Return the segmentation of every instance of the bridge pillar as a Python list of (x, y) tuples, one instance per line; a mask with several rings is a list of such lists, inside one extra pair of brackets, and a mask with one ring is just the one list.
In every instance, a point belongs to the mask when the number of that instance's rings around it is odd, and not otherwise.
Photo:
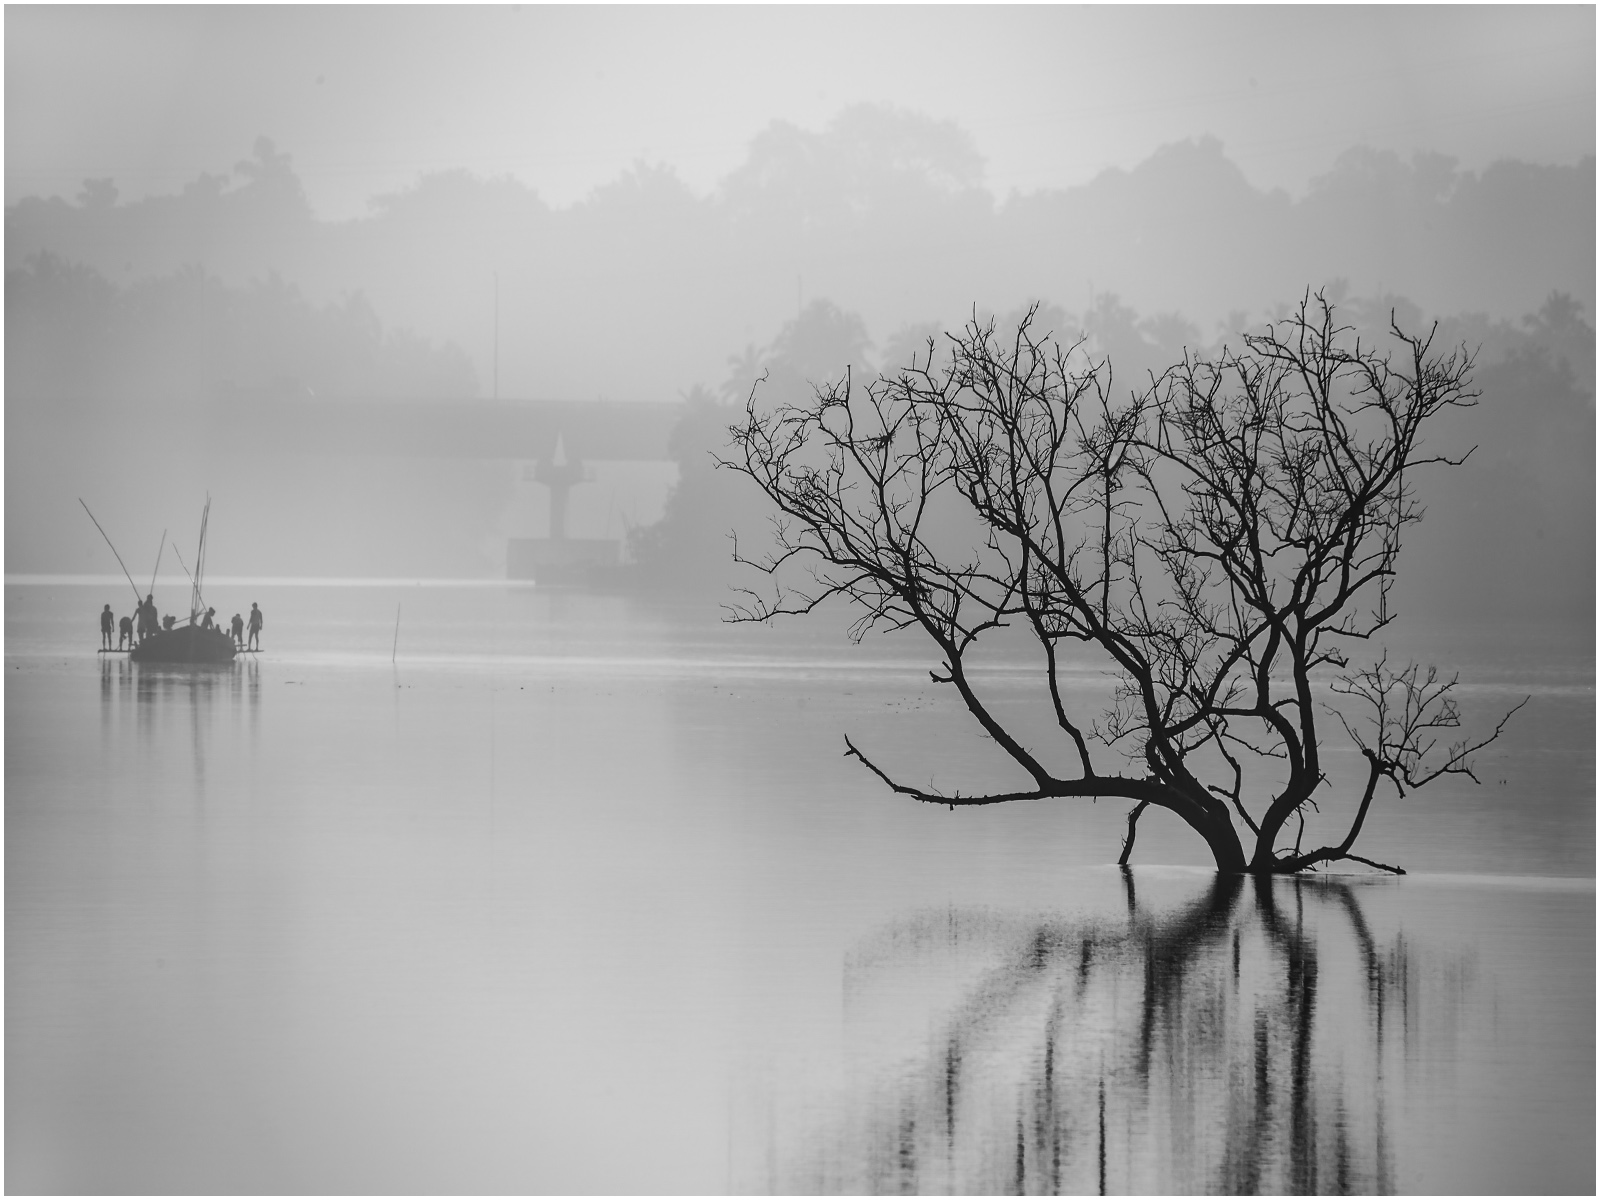
[(565, 526), (570, 488), (592, 478), (581, 459), (567, 460), (562, 439), (558, 436), (552, 456), (537, 459), (523, 477), (547, 486), (550, 495), (549, 533), (547, 538), (510, 539), (507, 548), (507, 576), (513, 579), (530, 579), (547, 584), (583, 584), (593, 580), (597, 571), (614, 570), (619, 558), (620, 542), (607, 539), (569, 539)]
[(550, 491), (549, 538), (553, 541), (566, 540), (565, 522), (568, 500), (571, 487), (586, 480), (584, 464), (579, 460), (557, 462), (553, 458), (536, 461), (533, 477), (535, 481), (546, 485)]

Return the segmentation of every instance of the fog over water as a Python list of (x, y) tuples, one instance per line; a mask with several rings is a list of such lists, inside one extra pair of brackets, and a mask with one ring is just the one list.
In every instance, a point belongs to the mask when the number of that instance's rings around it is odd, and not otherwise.
[(7, 587), (7, 1189), (76, 1192), (753, 1192), (1005, 1191), (1015, 1187), (1126, 1191), (1585, 1191), (1592, 1185), (1593, 673), (1533, 647), (1516, 658), (1458, 643), (1462, 666), (1487, 684), (1473, 708), (1534, 691), (1533, 715), (1484, 766), (1489, 787), (1431, 790), (1381, 807), (1369, 837), (1417, 873), (1402, 879), (1342, 876), (1218, 891), (1200, 843), (1175, 820), (1145, 822), (1137, 862), (1131, 881), (1112, 869), (1122, 805), (1030, 804), (948, 813), (894, 798), (840, 753), (844, 734), (954, 784), (1003, 769), (907, 643), (855, 648), (826, 628), (728, 629), (692, 607), (520, 589), (218, 585), (225, 608), (256, 597), (270, 616), (262, 657), (220, 669), (165, 669), (81, 653), (81, 618), (109, 585)]
[[(6, 17), (6, 1190), (59, 1193), (1592, 1192), (1594, 1188), (1595, 26), (1588, 7), (8, 7)], [(1388, 651), (1460, 675), (1461, 719), (1475, 738), (1527, 699), (1468, 777), (1378, 795), (1359, 847), (1405, 877), (1340, 870), (1268, 882), (1215, 874), (1205, 841), (1165, 809), (1144, 816), (1130, 870), (1116, 868), (1130, 803), (1065, 799), (948, 810), (895, 794), (845, 750), (845, 737), (903, 782), (979, 794), (1026, 784), (945, 683), (939, 649), (914, 629), (852, 640), (845, 603), (764, 626), (724, 620), (771, 538), (767, 497), (730, 469), (730, 425), (849, 377), (857, 391), (972, 320), (1035, 329), (1109, 367), (1116, 400), (1173, 366), (1235, 351), (1317, 291), (1364, 344), (1402, 353), (1389, 325), (1471, 355), (1473, 403), (1429, 421), (1424, 453), (1465, 461), (1407, 471), (1425, 519), (1403, 527)], [(121, 617), (146, 593), (181, 622), (202, 564), (204, 611), (267, 614), (261, 650), (209, 668), (94, 653), (102, 605)], [(1001, 633), (972, 674), (1002, 724), (1059, 770), (1072, 760), (1034, 656)], [(1341, 837), (1367, 772), (1324, 670), (1314, 685), (1329, 736), (1306, 844)], [(1071, 648), (1060, 674), (1068, 709), (1090, 721), (1115, 699), (1107, 662)]]

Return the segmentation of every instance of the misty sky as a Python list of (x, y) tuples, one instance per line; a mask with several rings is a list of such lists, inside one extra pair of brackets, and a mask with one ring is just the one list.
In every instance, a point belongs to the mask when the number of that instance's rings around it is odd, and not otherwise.
[(77, 193), (83, 178), (113, 176), (124, 199), (175, 191), (202, 172), (227, 173), (263, 133), (290, 155), (320, 217), (361, 216), (370, 197), (408, 185), (420, 172), (461, 167), (485, 176), (512, 174), (555, 205), (571, 204), (639, 159), (670, 164), (691, 187), (706, 192), (743, 159), (751, 136), (776, 118), (815, 130), (853, 101), (887, 102), (957, 122), (975, 138), (996, 195), (1083, 183), (1108, 166), (1132, 167), (1165, 142), (1213, 133), (1255, 184), (1298, 192), (1350, 145), (1443, 151), (1475, 170), (1500, 157), (1571, 165), (1595, 146), (1595, 15), (1592, 6), (1418, 7), (645, 7), (6, 7), (6, 197)]

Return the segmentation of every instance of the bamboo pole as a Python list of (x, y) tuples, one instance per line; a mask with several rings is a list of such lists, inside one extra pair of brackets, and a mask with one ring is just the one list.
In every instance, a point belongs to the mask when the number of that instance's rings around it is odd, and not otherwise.
[(136, 604), (142, 604), (142, 600), (137, 591), (137, 587), (106, 532), (80, 497), (80, 503), (84, 508), (86, 513), (99, 531), (116, 558), (136, 597)]
[(152, 577), (149, 594), (153, 595), (153, 587), (159, 572), (159, 567), (167, 536), (167, 532), (164, 528), (161, 541), (158, 545), (158, 556), (152, 573)]

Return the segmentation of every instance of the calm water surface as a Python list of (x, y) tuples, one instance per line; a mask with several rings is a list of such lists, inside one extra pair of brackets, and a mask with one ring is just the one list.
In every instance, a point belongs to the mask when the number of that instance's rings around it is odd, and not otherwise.
[[(99, 606), (129, 607), (127, 587), (6, 586), (6, 1189), (13, 1192), (1389, 1192), (1592, 1192), (1594, 1188), (1594, 656), (1537, 631), (1435, 631), (1416, 636), (1416, 651), (1462, 669), (1469, 718), (1534, 697), (1471, 783), (1386, 801), (1362, 837), (1366, 851), (1414, 870), (1404, 879), (1347, 876), (1257, 885), (1216, 880), (1185, 829), (1146, 819), (1134, 871), (1112, 869), (1126, 808), (1038, 804), (951, 813), (895, 799), (840, 753), (846, 731), (906, 776), (969, 788), (1010, 777), (926, 670), (932, 664), (914, 639), (849, 645), (830, 621), (730, 630), (703, 608), (507, 588), (249, 586), (217, 581), (208, 598), (224, 614), (262, 603), (265, 653), (221, 670), (175, 672), (93, 654)], [(1026, 726), (1037, 707), (1025, 673), (1000, 660), (986, 677), (1000, 707)], [(1074, 685), (1092, 702), (1106, 681), (1087, 669)]]

